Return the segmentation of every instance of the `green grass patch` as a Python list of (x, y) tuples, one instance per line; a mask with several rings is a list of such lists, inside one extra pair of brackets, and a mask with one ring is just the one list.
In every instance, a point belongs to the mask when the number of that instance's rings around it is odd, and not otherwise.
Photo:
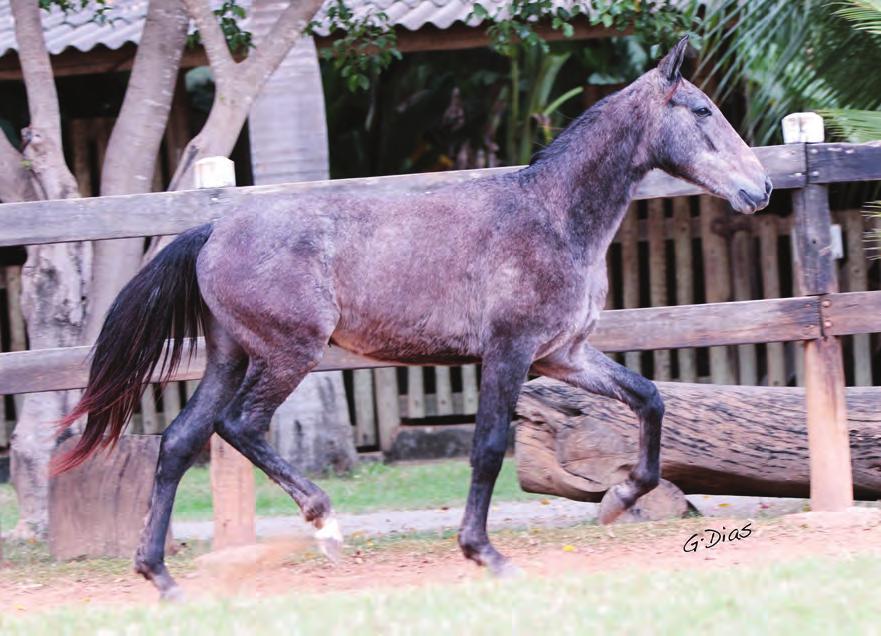
[[(333, 476), (315, 479), (317, 483), (328, 493), (336, 510), (343, 512), (366, 512), (378, 510), (412, 510), (464, 505), (470, 477), (470, 468), (466, 460), (447, 460), (434, 462), (393, 464), (371, 463), (362, 464), (349, 476)], [(175, 502), (174, 517), (180, 520), (209, 520), (213, 514), (209, 470), (203, 465), (189, 470), (182, 480)], [(267, 478), (262, 471), (255, 469), (257, 504), (257, 514), (263, 516), (299, 514), (299, 510), (287, 494)], [(494, 501), (525, 501), (543, 498), (522, 491), (517, 483), (515, 462), (508, 460), (504, 464), (495, 489)], [(0, 484), (0, 528), (5, 533), (14, 526), (18, 518), (18, 510), (14, 491), (10, 484)]]
[[(317, 478), (316, 482), (327, 492), (337, 511), (354, 513), (381, 510), (403, 510), (436, 508), (446, 506), (464, 506), (470, 477), (470, 468), (466, 460), (447, 460), (445, 461), (388, 465), (379, 463), (364, 463), (349, 476)], [(210, 479), (207, 467), (195, 467), (188, 471), (181, 482), (174, 508), (174, 518), (181, 520), (210, 519), (212, 512)], [(298, 509), (287, 494), (267, 478), (262, 471), (255, 470), (257, 505), (257, 514), (263, 516), (300, 514)], [(523, 492), (517, 483), (515, 463), (509, 460), (504, 464), (495, 489), (494, 501), (520, 501), (540, 499), (541, 497)]]
[(879, 634), (877, 581), (881, 580), (881, 557), (864, 555), (846, 559), (803, 559), (780, 564), (722, 569), (617, 571), (546, 578), (530, 577), (508, 582), (472, 581), (460, 584), (391, 589), (380, 586), (360, 592), (304, 593), (266, 600), (238, 599), (202, 601), (176, 606), (151, 606), (127, 608), (69, 607), (25, 617), (0, 616), (0, 633), (34, 636), (45, 634), (207, 634), (282, 633), (298, 635), (395, 635), (466, 634), (472, 635), (525, 634), (705, 634), (743, 636), (751, 634)]
[(0, 484), (0, 532), (5, 533), (9, 531), (16, 523), (18, 519), (18, 512), (17, 503), (14, 490), (9, 483)]

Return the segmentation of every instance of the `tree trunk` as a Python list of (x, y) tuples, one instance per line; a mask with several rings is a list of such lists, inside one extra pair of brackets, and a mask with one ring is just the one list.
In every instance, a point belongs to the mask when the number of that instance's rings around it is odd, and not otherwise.
[[(329, 158), (323, 92), (315, 46), (311, 38), (300, 38), (266, 84), (251, 109), (250, 130), (252, 162), (256, 185), (324, 179), (329, 178)], [(311, 472), (322, 472), (330, 468), (337, 472), (349, 471), (357, 461), (341, 371), (309, 374), (273, 417), (272, 438), (275, 446), (286, 460), (301, 469)], [(254, 9), (254, 24), (258, 34), (267, 32), (284, 6), (270, 0), (257, 0)], [(277, 125), (281, 119), (285, 126)]]
[[(166, 126), (175, 88), (189, 20), (180, 0), (151, 0), (121, 109), (107, 146), (100, 182), (101, 195), (135, 194), (151, 191), (158, 153)], [(143, 238), (93, 242), (93, 275), (84, 342), (91, 343), (96, 339), (107, 311), (121, 289), (139, 269), (143, 258)]]
[[(800, 388), (729, 386), (676, 383), (656, 383), (667, 405), (662, 440), (662, 476), (687, 493), (801, 497), (808, 497), (810, 483), (805, 408), (805, 390)], [(516, 449), (519, 480), (525, 490), (559, 495), (580, 500), (596, 500), (610, 485), (622, 481), (637, 459), (638, 428), (635, 416), (623, 405), (544, 378), (526, 383), (519, 401)], [(878, 408), (880, 388), (847, 388), (847, 400), (855, 493), (858, 498), (875, 499), (881, 496), (881, 413)]]
[[(38, 197), (46, 199), (61, 199), (79, 197), (76, 181), (63, 160), (58, 102), (52, 71), (44, 40), (38, 4), (29, 0), (12, 0), (11, 6), (30, 113), (30, 127), (23, 132), (24, 155), (29, 167), (32, 186)], [(79, 343), (84, 319), (83, 299), (88, 295), (86, 281), (90, 280), (91, 249), (85, 244), (68, 243), (28, 247), (28, 258), (22, 273), (22, 305), (32, 349), (75, 345)], [(45, 538), (48, 520), (48, 463), (55, 441), (55, 430), (51, 423), (60, 419), (68, 410), (75, 398), (71, 391), (26, 395), (12, 438), (12, 481), (19, 503), (20, 519), (11, 536), (22, 539)]]

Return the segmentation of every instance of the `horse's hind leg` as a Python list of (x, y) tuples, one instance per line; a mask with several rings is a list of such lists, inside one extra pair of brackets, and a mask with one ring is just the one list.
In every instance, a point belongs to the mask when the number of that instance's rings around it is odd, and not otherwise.
[(135, 569), (155, 585), (163, 599), (179, 598), (180, 591), (164, 564), (165, 543), (176, 491), (180, 480), (212, 433), (217, 415), (230, 400), (241, 382), (247, 365), (247, 356), (232, 340), (215, 325), (211, 329), (206, 372), (197, 389), (185, 407), (162, 435), (159, 459), (148, 515), (135, 558)]
[(331, 502), (325, 492), (285, 461), (267, 442), (266, 435), (273, 413), (318, 361), (327, 341), (318, 339), (312, 342), (292, 346), (293, 355), (285, 355), (282, 360), (276, 359), (271, 363), (265, 358), (252, 356), (245, 378), (235, 396), (221, 414), (215, 425), (216, 432), (263, 471), (295, 500), (306, 519), (319, 529), (319, 538), (323, 539), (322, 548), (331, 558), (340, 547), (342, 539), (331, 517)]
[(664, 404), (653, 382), (615, 362), (585, 342), (564, 353), (557, 353), (534, 364), (533, 369), (540, 374), (559, 380), (592, 393), (616, 399), (628, 405), (638, 417), (640, 422), (639, 449), (638, 461), (626, 480), (610, 489), (604, 497), (600, 507), (599, 519), (602, 524), (610, 523), (631, 506), (642, 496), (656, 487), (660, 478), (660, 446)]

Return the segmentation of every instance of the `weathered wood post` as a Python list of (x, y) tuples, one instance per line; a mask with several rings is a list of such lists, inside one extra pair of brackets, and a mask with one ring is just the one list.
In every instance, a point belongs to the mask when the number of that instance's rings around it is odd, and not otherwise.
[[(256, 542), (256, 499), (253, 466), (249, 461), (215, 433), (210, 439), (210, 470), (213, 506), (214, 527), (213, 548), (218, 549)], [(234, 162), (225, 157), (207, 157), (196, 162), (194, 172), (195, 183), (197, 188), (215, 188), (235, 186)]]
[(827, 186), (812, 183), (812, 143), (824, 141), (823, 120), (817, 113), (796, 113), (786, 116), (782, 123), (785, 143), (801, 143), (805, 146), (807, 184), (793, 193), (794, 220), (793, 237), (794, 243), (795, 273), (802, 295), (819, 297), (823, 332), (818, 339), (803, 341), (804, 357), (807, 423), (810, 460), (811, 506), (814, 511), (839, 511), (853, 505), (853, 485), (844, 388), (845, 384), (841, 347), (838, 338), (824, 333), (831, 325), (822, 315), (822, 309), (830, 305), (824, 296), (838, 291), (837, 275), (832, 251), (831, 220)]

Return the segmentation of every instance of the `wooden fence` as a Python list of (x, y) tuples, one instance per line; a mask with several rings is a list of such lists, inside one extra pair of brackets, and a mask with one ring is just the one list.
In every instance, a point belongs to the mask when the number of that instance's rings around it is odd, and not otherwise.
[[(602, 315), (592, 343), (608, 353), (623, 353), (629, 366), (649, 365), (655, 378), (697, 379), (699, 364), (694, 349), (708, 347), (708, 379), (719, 382), (758, 381), (760, 371), (768, 383), (789, 383), (787, 369), (801, 372), (813, 402), (807, 406), (813, 446), (826, 462), (818, 468), (823, 483), (838, 484), (836, 493), (842, 492), (841, 413), (844, 379), (838, 337), (881, 332), (881, 292), (855, 291), (840, 293), (832, 253), (833, 231), (826, 184), (881, 179), (881, 144), (837, 144), (821, 143), (755, 148), (777, 189), (793, 189), (792, 219), (759, 216), (737, 226), (721, 202), (701, 196), (698, 215), (687, 198), (701, 193), (699, 188), (654, 171), (638, 187), (637, 200), (649, 200), (643, 212), (629, 213), (610, 258), (620, 260), (621, 294)], [(331, 191), (416, 192), (516, 168), (492, 169), (318, 182), (10, 204), (0, 205), (0, 247), (5, 246), (171, 234), (217, 218), (256, 198), (287, 196), (320, 189)], [(425, 397), (423, 369), (413, 368), (401, 372), (408, 389), (402, 398), (395, 368), (330, 347), (318, 370), (351, 369), (358, 443), (388, 445), (402, 418), (473, 412), (476, 405), (477, 370), (473, 366), (457, 370), (458, 397), (452, 390), (454, 375), (447, 367), (433, 370), (434, 396)], [(85, 347), (0, 353), (0, 395), (83, 387), (87, 375)], [(795, 266), (790, 286), (795, 297), (752, 300), (757, 290), (770, 297), (784, 294), (778, 268), (764, 265), (779, 261), (780, 237), (790, 233)], [(638, 308), (639, 244), (647, 244), (651, 303), (665, 306)], [(745, 267), (757, 248), (762, 281), (727, 276), (730, 265)], [(697, 253), (687, 245), (701, 239), (703, 299), (695, 295), (696, 281), (688, 279)], [(199, 356), (176, 373), (175, 380), (196, 380), (205, 361)], [(856, 221), (847, 220), (847, 244), (855, 247), (859, 232)], [(861, 380), (871, 382), (871, 366), (862, 355), (858, 367)], [(785, 350), (775, 345), (788, 342), (805, 343), (791, 347), (793, 362), (787, 362)], [(676, 276), (676, 306), (671, 306), (671, 272)], [(855, 266), (852, 278), (865, 284), (865, 271)], [(662, 199), (672, 198), (669, 212)], [(636, 352), (654, 351), (649, 358)], [(732, 358), (729, 346), (738, 346)]]

